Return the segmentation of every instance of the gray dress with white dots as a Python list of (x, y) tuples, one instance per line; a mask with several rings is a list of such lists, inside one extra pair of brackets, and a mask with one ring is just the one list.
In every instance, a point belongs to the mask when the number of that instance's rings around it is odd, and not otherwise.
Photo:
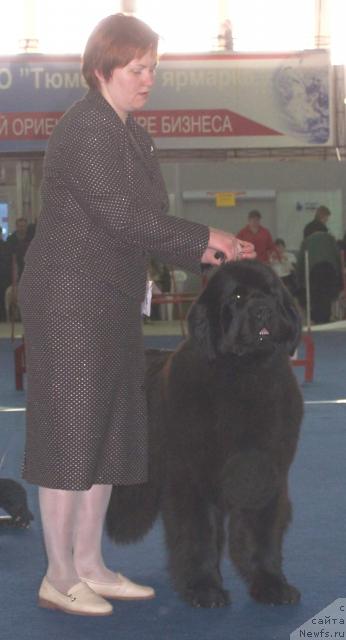
[(28, 250), (19, 292), (25, 335), (27, 365), (27, 421), (25, 455), (23, 476), (28, 482), (57, 489), (84, 490), (95, 484), (129, 484), (145, 482), (147, 475), (146, 405), (144, 391), (144, 356), (140, 305), (144, 297), (148, 256), (153, 255), (166, 262), (198, 272), (201, 256), (207, 246), (209, 232), (205, 226), (167, 215), (168, 199), (152, 140), (130, 115), (125, 125), (98, 91), (90, 90), (82, 100), (74, 104), (59, 122), (50, 139), (45, 160), (42, 188), (42, 209), (34, 238)]

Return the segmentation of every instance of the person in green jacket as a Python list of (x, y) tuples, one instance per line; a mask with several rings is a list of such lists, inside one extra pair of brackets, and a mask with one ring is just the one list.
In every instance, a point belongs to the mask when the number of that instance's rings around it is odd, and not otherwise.
[(336, 240), (330, 233), (323, 231), (316, 231), (303, 240), (298, 256), (297, 263), (297, 276), (299, 284), (299, 293), (298, 298), (302, 308), (306, 307), (305, 259), (305, 252), (308, 252), (311, 308), (311, 320), (315, 323), (320, 324), (329, 322), (331, 318), (331, 313), (332, 303), (338, 296), (343, 287), (343, 282), (340, 252)]

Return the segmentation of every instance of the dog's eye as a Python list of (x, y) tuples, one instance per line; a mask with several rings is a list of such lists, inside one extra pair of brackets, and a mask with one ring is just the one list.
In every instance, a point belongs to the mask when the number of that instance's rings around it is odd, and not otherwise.
[(237, 302), (238, 302), (244, 298), (245, 294), (246, 293), (244, 288), (240, 287), (237, 287), (234, 291), (232, 295), (232, 299)]

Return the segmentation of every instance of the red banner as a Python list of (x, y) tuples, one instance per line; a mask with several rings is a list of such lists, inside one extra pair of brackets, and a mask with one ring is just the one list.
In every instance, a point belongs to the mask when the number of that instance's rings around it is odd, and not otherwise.
[(46, 140), (51, 134), (57, 122), (62, 115), (62, 112), (14, 112), (12, 113), (0, 113), (0, 139), (5, 140)]
[[(189, 110), (160, 110), (135, 112), (135, 118), (153, 137), (228, 137), (248, 135), (259, 136), (281, 136), (281, 133), (226, 109), (204, 110)], [(4, 140), (44, 140), (50, 136), (55, 125), (61, 116), (62, 112), (16, 112), (14, 113), (0, 113), (0, 138)]]
[(154, 137), (223, 137), (246, 136), (281, 136), (282, 133), (269, 128), (229, 110), (225, 109), (207, 109), (201, 110), (195, 109), (185, 110), (150, 110), (138, 112), (135, 115), (138, 122)]

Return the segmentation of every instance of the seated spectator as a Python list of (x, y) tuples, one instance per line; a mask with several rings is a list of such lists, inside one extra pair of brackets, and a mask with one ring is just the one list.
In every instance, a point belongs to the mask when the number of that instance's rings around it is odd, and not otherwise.
[(271, 260), (271, 266), (291, 293), (293, 296), (297, 295), (298, 289), (296, 274), (296, 269), (295, 269), (297, 260), (295, 254), (286, 250), (286, 246), (284, 240), (278, 237), (275, 242), (277, 253), (272, 255)]

